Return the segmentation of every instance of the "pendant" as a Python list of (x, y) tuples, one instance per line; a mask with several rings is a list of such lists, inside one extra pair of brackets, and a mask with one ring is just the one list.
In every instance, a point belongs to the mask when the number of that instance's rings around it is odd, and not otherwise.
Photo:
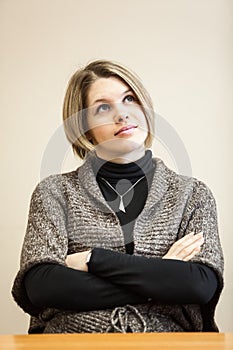
[(120, 199), (119, 210), (120, 210), (125, 213), (126, 212), (125, 209), (122, 197), (120, 197)]

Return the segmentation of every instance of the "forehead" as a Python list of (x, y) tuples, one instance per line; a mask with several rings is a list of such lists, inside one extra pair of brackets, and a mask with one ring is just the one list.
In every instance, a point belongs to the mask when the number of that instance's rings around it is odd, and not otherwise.
[(88, 105), (91, 105), (95, 103), (95, 101), (103, 99), (109, 99), (113, 100), (118, 98), (122, 96), (125, 92), (131, 90), (129, 86), (125, 83), (119, 79), (114, 77), (111, 77), (107, 78), (100, 78), (95, 81), (90, 87), (87, 95)]

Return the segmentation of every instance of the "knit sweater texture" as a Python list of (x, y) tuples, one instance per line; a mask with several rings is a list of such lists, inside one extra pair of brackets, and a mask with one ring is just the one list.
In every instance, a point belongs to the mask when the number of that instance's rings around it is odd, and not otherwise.
[(100, 333), (123, 330), (113, 326), (114, 322), (125, 323), (123, 331), (142, 332), (218, 331), (214, 318), (215, 309), (223, 287), (223, 256), (218, 231), (216, 207), (214, 198), (209, 188), (202, 182), (194, 178), (180, 175), (169, 169), (161, 159), (153, 158), (155, 169), (154, 175), (145, 205), (135, 222), (133, 233), (134, 241), (134, 255), (161, 258), (165, 255), (174, 242), (191, 232), (203, 232), (205, 240), (200, 252), (191, 260), (207, 265), (214, 270), (218, 279), (218, 288), (212, 300), (207, 305), (183, 304), (163, 304), (158, 301), (149, 300), (145, 304), (128, 305), (111, 309), (82, 312), (37, 307), (30, 302), (24, 287), (24, 276), (31, 267), (41, 263), (55, 263), (64, 265), (67, 254), (84, 251), (97, 247), (109, 249), (125, 253), (125, 245), (123, 232), (119, 220), (104, 198), (96, 181), (92, 166), (95, 155), (90, 153), (83, 165), (76, 170), (68, 173), (50, 176), (39, 183), (33, 193), (31, 201), (27, 229), (21, 254), (20, 269), (15, 279), (12, 291), (13, 297), (22, 309), (31, 315), (31, 319), (29, 333), (39, 328), (45, 333), (82, 333), (87, 332)]

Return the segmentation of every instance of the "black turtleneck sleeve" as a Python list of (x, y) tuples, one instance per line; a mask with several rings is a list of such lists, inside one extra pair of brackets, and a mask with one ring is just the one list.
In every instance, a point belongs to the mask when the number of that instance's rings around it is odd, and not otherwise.
[(192, 304), (206, 304), (213, 296), (217, 287), (217, 279), (212, 269), (202, 264), (175, 260), (169, 260), (130, 255), (116, 252), (100, 248), (95, 248), (92, 252), (91, 259), (89, 263), (89, 272), (78, 271), (70, 268), (54, 264), (43, 264), (35, 266), (28, 271), (25, 277), (24, 283), (30, 301), (37, 307), (54, 307), (58, 309), (80, 311), (97, 310), (132, 304), (143, 303), (150, 299), (156, 302), (183, 304), (187, 303)]
[(95, 248), (92, 252), (91, 258), (88, 265), (89, 272), (131, 292), (135, 292), (156, 302), (182, 304), (206, 304), (211, 300), (215, 293), (217, 286), (217, 278), (214, 272), (211, 268), (199, 263), (157, 258), (149, 258), (142, 256), (137, 256), (125, 254), (114, 251), (101, 248)]
[(119, 306), (123, 306), (126, 304), (134, 304), (146, 302), (146, 297), (142, 296), (137, 293), (128, 291), (121, 287), (117, 286), (106, 280), (89, 273), (77, 270), (56, 264), (43, 263), (32, 267), (27, 273), (24, 279), (25, 288), (29, 299), (32, 304), (39, 308), (51, 307), (63, 310), (82, 311), (101, 310), (99, 309), (113, 308)]

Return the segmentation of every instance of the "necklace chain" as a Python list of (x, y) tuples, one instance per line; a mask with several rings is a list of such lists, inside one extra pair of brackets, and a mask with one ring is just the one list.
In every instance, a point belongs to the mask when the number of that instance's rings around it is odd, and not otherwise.
[(119, 208), (121, 211), (126, 212), (125, 209), (123, 201), (123, 197), (132, 189), (146, 176), (144, 174), (144, 176), (137, 180), (126, 192), (121, 195), (105, 178), (101, 177), (101, 179), (105, 181), (110, 188), (120, 197), (120, 201)]

